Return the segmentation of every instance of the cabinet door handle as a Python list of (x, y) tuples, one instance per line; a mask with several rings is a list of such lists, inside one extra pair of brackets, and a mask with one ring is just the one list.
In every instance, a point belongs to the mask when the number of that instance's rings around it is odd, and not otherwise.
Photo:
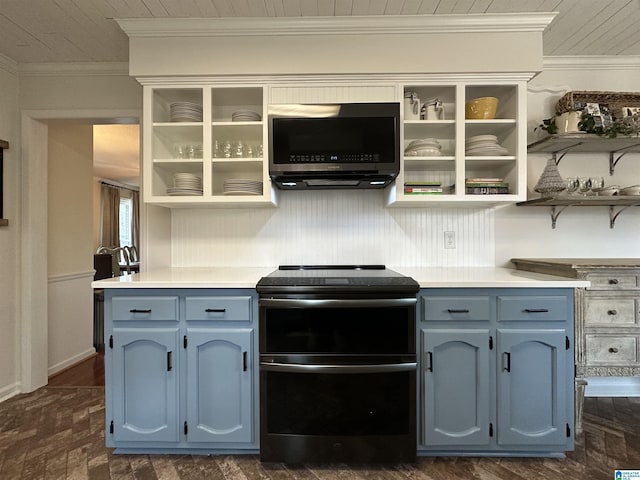
[(612, 347), (607, 350), (611, 353), (618, 353), (618, 348)]
[(469, 313), (469, 309), (447, 309), (447, 312), (450, 313)]
[(503, 371), (510, 372), (510, 366), (511, 368), (510, 361), (510, 353), (508, 352), (503, 352), (502, 356), (503, 370)]
[(614, 309), (612, 310), (608, 310), (608, 315), (612, 316), (617, 315), (617, 311)]
[(207, 313), (222, 313), (226, 312), (226, 309), (224, 308), (209, 308), (205, 309), (206, 314)]
[(608, 282), (611, 285), (617, 285), (618, 283), (618, 279), (609, 279)]
[(168, 351), (167, 354), (167, 371), (171, 371), (173, 367), (172, 366), (172, 351)]
[(130, 309), (130, 313), (143, 313), (147, 314), (152, 312), (152, 309)]
[(427, 352), (427, 371), (429, 372), (433, 372), (433, 356), (432, 352)]
[(530, 309), (528, 308), (523, 310), (527, 313), (548, 313), (549, 311), (549, 310), (544, 308), (532, 309)]
[(248, 368), (248, 355), (247, 351), (244, 351), (243, 354), (243, 371), (245, 371), (246, 372)]

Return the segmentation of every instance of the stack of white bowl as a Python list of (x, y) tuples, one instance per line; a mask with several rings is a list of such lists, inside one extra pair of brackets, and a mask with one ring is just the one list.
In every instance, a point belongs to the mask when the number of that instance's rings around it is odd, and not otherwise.
[(196, 175), (189, 173), (175, 173), (173, 177), (174, 181), (174, 188), (167, 188), (167, 194), (172, 196), (181, 195), (202, 195), (203, 191), (202, 186), (202, 179)]
[(507, 155), (508, 153), (507, 149), (498, 144), (496, 135), (478, 135), (466, 139), (465, 146), (465, 153), (469, 156), (500, 156)]
[(261, 181), (257, 181), (244, 179), (228, 179), (223, 182), (223, 193), (226, 195), (262, 195), (263, 191), (263, 184)]
[(404, 152), (405, 156), (417, 156), (421, 157), (432, 156), (440, 156), (442, 147), (438, 140), (433, 138), (425, 138), (427, 139), (415, 140), (411, 141), (406, 148)]
[(232, 114), (232, 121), (236, 122), (245, 121), (261, 121), (261, 115), (255, 112), (248, 110), (238, 110)]
[(202, 106), (193, 102), (181, 101), (179, 102), (174, 102), (170, 104), (170, 122), (202, 122)]

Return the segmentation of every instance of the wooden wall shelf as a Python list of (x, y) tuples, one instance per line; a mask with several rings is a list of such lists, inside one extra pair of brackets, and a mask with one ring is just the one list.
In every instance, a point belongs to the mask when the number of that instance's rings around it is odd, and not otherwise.
[(614, 228), (615, 222), (620, 213), (629, 207), (634, 206), (640, 206), (640, 196), (583, 196), (575, 195), (569, 196), (545, 197), (518, 202), (516, 206), (545, 206), (550, 207), (550, 214), (552, 222), (552, 228), (555, 228), (557, 219), (562, 212), (567, 208), (573, 206), (605, 206), (609, 207), (610, 228)]

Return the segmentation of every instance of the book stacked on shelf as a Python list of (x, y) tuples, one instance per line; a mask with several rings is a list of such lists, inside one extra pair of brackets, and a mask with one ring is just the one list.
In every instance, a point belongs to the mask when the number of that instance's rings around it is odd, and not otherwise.
[(404, 194), (451, 194), (453, 191), (453, 186), (442, 186), (442, 182), (405, 182), (404, 187)]
[(465, 190), (466, 194), (476, 195), (497, 194), (509, 194), (509, 186), (508, 182), (505, 182), (503, 178), (470, 178), (465, 180)]

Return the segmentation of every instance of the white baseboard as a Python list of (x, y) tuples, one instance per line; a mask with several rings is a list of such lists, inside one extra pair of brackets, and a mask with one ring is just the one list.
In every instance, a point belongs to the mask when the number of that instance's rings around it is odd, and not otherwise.
[(588, 383), (585, 390), (585, 397), (640, 397), (640, 377), (586, 377)]
[(96, 354), (96, 350), (92, 348), (87, 350), (53, 366), (49, 367), (48, 372), (48, 376), (50, 377), (55, 374), (88, 358)]
[(20, 385), (19, 381), (15, 383), (7, 386), (0, 389), (0, 403), (5, 401), (21, 393)]

